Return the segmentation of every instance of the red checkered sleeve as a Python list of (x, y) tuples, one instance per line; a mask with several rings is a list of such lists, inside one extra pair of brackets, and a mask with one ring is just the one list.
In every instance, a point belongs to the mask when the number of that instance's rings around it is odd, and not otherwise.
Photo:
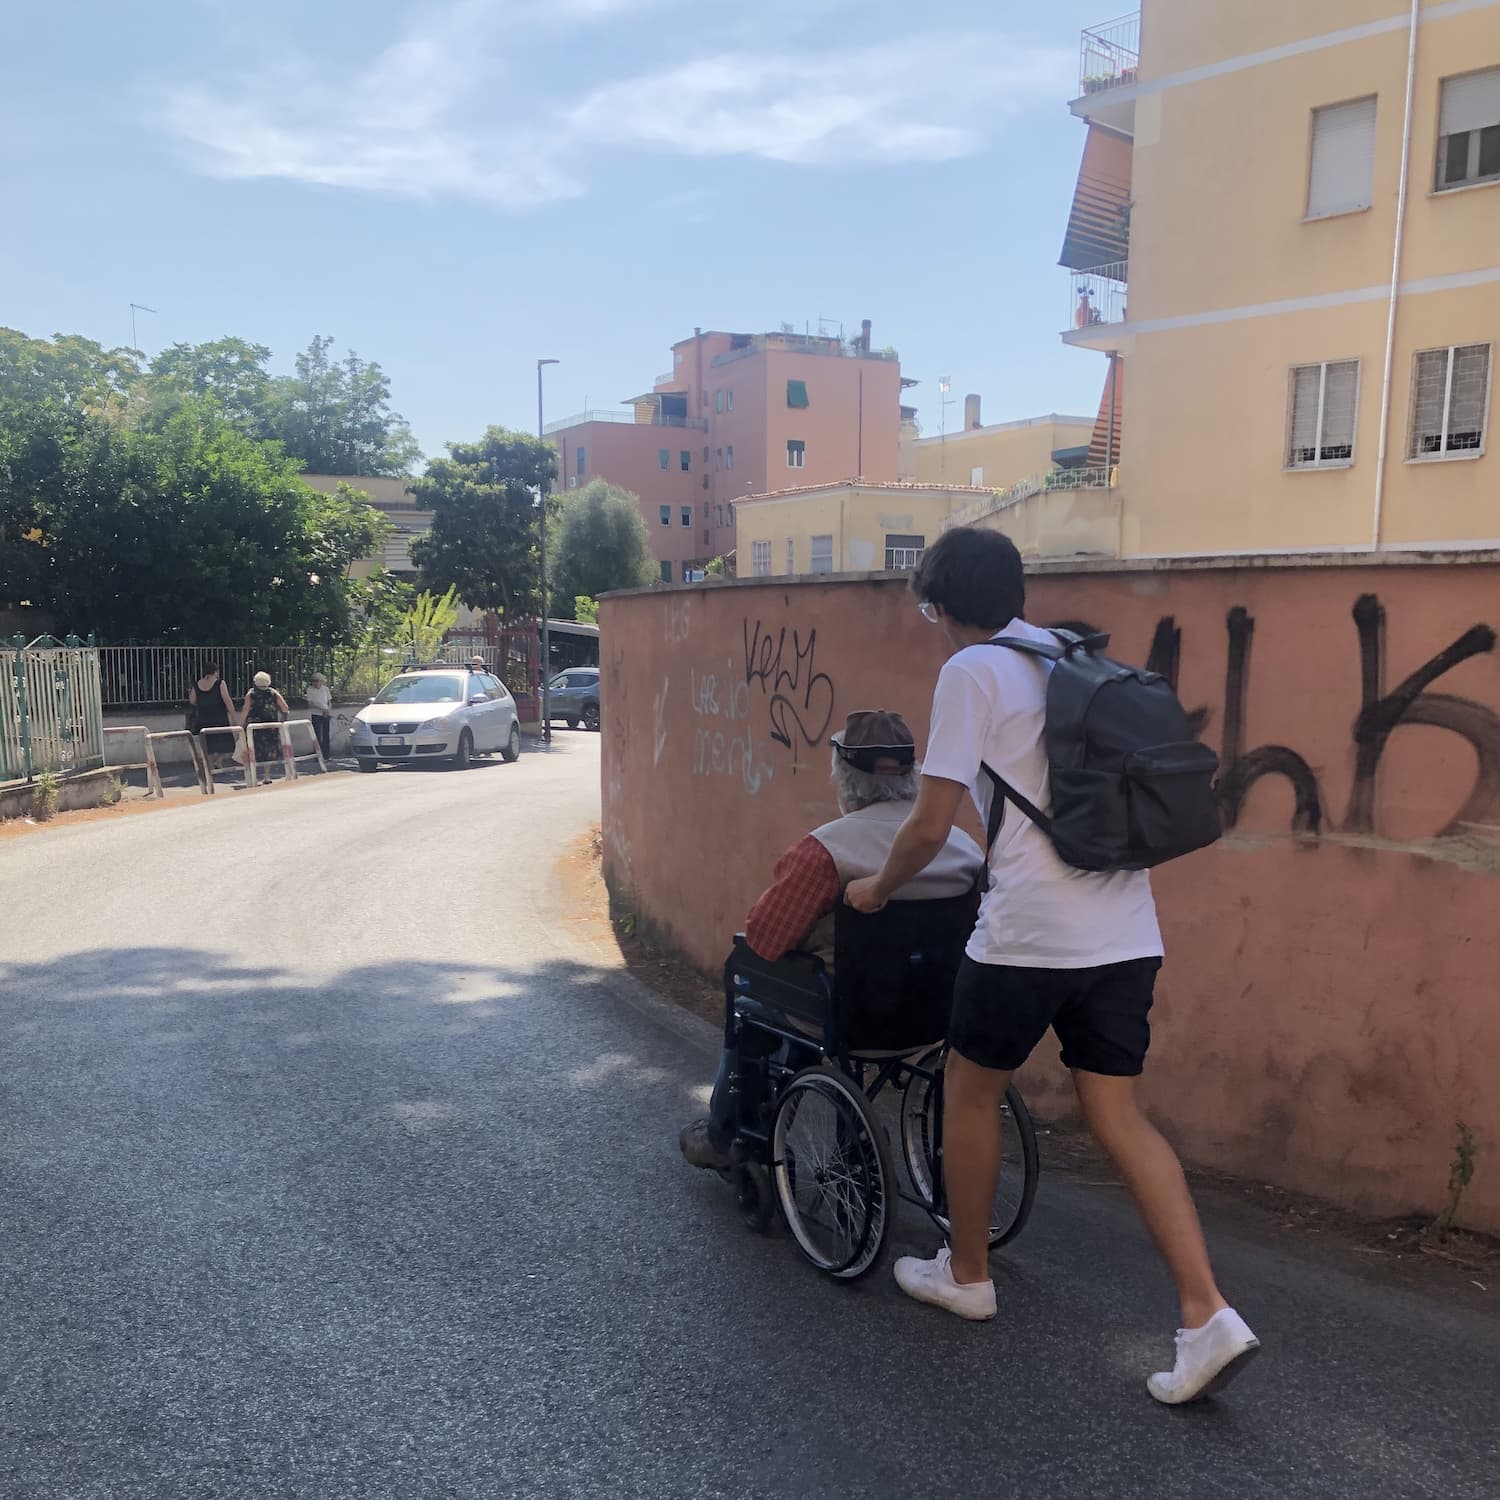
[(837, 867), (829, 852), (815, 839), (808, 835), (784, 853), (775, 866), (772, 883), (756, 901), (746, 919), (745, 934), (750, 947), (763, 959), (773, 962), (805, 941), (817, 923), (836, 908), (842, 892)]

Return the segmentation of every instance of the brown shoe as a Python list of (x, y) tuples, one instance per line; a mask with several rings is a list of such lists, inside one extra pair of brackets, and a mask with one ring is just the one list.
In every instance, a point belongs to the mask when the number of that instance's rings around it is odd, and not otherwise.
[(685, 1160), (692, 1166), (707, 1170), (726, 1172), (732, 1164), (729, 1153), (715, 1146), (709, 1132), (709, 1121), (704, 1117), (682, 1128), (679, 1139), (680, 1150)]

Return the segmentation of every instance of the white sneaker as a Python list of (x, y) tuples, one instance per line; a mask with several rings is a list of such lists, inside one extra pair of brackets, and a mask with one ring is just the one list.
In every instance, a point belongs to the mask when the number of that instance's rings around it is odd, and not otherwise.
[(1224, 1308), (1199, 1328), (1179, 1330), (1176, 1336), (1176, 1359), (1173, 1371), (1153, 1374), (1148, 1378), (1147, 1387), (1151, 1396), (1163, 1404), (1183, 1404), (1221, 1391), (1248, 1365), (1260, 1348), (1259, 1341), (1245, 1322), (1233, 1309)]
[(933, 1259), (925, 1260), (914, 1257), (902, 1257), (895, 1262), (894, 1273), (899, 1288), (916, 1300), (943, 1308), (967, 1320), (980, 1321), (994, 1318), (997, 1308), (995, 1286), (992, 1280), (966, 1284), (956, 1283), (951, 1272), (951, 1249), (944, 1247)]

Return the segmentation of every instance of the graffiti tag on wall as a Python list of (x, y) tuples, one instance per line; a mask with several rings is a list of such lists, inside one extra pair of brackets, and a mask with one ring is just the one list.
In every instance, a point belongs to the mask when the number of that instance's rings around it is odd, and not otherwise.
[(694, 739), (694, 774), (701, 777), (724, 775), (740, 778), (747, 793), (754, 797), (774, 774), (769, 760), (758, 756), (751, 718), (751, 697), (749, 683), (736, 678), (732, 661), (726, 661), (726, 673), (722, 678), (714, 673), (690, 673), (690, 702), (697, 722)]
[[(1317, 775), (1305, 757), (1289, 745), (1267, 744), (1247, 749), (1246, 715), (1255, 620), (1242, 605), (1231, 609), (1226, 617), (1227, 649), (1223, 716), (1219, 740), (1221, 817), (1227, 830), (1239, 824), (1248, 792), (1255, 783), (1271, 775), (1285, 779), (1293, 793), (1292, 831), (1312, 835), (1331, 832), (1358, 835), (1375, 834), (1376, 776), (1392, 732), (1403, 725), (1423, 725), (1448, 730), (1468, 743), (1478, 760), (1475, 783), (1458, 814), (1434, 836), (1451, 838), (1472, 826), (1493, 825), (1500, 816), (1500, 715), (1485, 705), (1463, 697), (1428, 690), (1461, 663), (1495, 651), (1497, 636), (1491, 626), (1475, 624), (1387, 693), (1384, 686), (1387, 617), (1377, 595), (1362, 595), (1353, 607), (1361, 685), (1361, 708), (1350, 730), (1355, 754), (1353, 784), (1341, 822), (1333, 820)], [(1177, 686), (1183, 635), (1170, 616), (1158, 621), (1146, 665)], [(1213, 715), (1205, 706), (1191, 712), (1195, 734), (1202, 739)]]
[(794, 765), (798, 751), (822, 744), (833, 717), (835, 694), (832, 678), (816, 666), (817, 632), (815, 627), (804, 636), (794, 627), (764, 628), (758, 618), (752, 627), (748, 617), (742, 621), (744, 686), (759, 692), (767, 700), (771, 739), (794, 752)]

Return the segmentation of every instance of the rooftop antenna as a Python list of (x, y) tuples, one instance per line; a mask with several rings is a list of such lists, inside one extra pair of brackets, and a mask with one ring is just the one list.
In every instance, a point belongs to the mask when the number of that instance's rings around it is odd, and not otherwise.
[(132, 351), (140, 351), (137, 339), (136, 315), (138, 311), (143, 311), (153, 315), (159, 315), (156, 310), (141, 304), (130, 303), (132, 326)]
[(946, 483), (947, 475), (946, 426), (946, 411), (948, 406), (953, 404), (950, 398), (952, 384), (950, 376), (944, 375), (939, 378), (938, 385), (940, 396), (940, 465), (943, 479)]

